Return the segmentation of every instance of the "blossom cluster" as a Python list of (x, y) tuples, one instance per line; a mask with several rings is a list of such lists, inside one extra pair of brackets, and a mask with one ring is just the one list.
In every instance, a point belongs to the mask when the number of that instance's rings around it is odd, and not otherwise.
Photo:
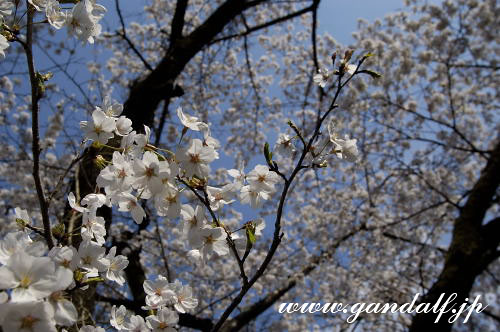
[[(74, 324), (78, 316), (75, 306), (64, 295), (66, 291), (87, 286), (92, 281), (108, 280), (124, 285), (123, 271), (128, 265), (127, 257), (116, 254), (116, 247), (110, 248), (106, 255), (106, 235), (105, 219), (97, 213), (102, 206), (114, 207), (123, 212), (130, 212), (132, 219), (140, 225), (146, 217), (144, 202), (151, 201), (157, 216), (174, 220), (178, 218), (183, 221), (183, 232), (190, 250), (187, 255), (196, 262), (207, 263), (214, 255), (223, 256), (231, 252), (237, 256), (248, 248), (247, 241), (253, 242), (266, 225), (262, 220), (250, 221), (241, 228), (247, 230), (246, 237), (232, 231), (215, 215), (226, 205), (239, 201), (256, 209), (275, 192), (283, 175), (267, 165), (257, 165), (247, 174), (241, 168), (226, 171), (233, 181), (219, 186), (208, 186), (211, 171), (210, 164), (219, 157), (220, 143), (211, 135), (209, 125), (192, 116), (185, 114), (181, 108), (177, 108), (177, 115), (183, 127), (181, 138), (175, 152), (153, 146), (150, 142), (150, 130), (146, 125), (143, 133), (134, 132), (131, 120), (121, 115), (123, 107), (106, 96), (101, 106), (95, 108), (90, 121), (81, 121), (80, 126), (85, 134), (85, 140), (91, 141), (94, 148), (100, 151), (113, 151), (110, 161), (99, 154), (95, 160), (101, 171), (97, 178), (97, 191), (80, 198), (69, 192), (68, 201), (76, 217), (81, 217), (82, 222), (80, 230), (82, 241), (77, 249), (71, 246), (56, 246), (49, 251), (38, 241), (33, 242), (26, 230), (9, 234), (0, 244), (0, 288), (8, 291), (2, 294), (2, 311), (16, 318), (0, 321), (5, 330), (18, 331), (25, 327), (55, 331), (56, 327)], [(144, 309), (153, 311), (146, 319), (136, 315), (128, 316), (125, 306), (112, 307), (110, 324), (118, 330), (173, 330), (179, 319), (177, 312), (184, 313), (193, 310), (198, 304), (189, 286), (184, 286), (177, 280), (172, 283), (160, 275), (156, 280), (145, 280), (144, 287), (146, 296)], [(329, 144), (334, 148), (325, 154), (315, 153), (313, 147), (308, 155), (313, 159), (331, 154), (355, 162), (358, 153), (355, 140), (337, 138), (333, 126), (329, 126)], [(281, 134), (276, 150), (283, 154), (295, 152), (291, 137)], [(16, 208), (16, 220), (23, 226), (30, 225), (28, 212)], [(188, 130), (200, 133), (200, 138), (186, 137)], [(82, 326), (81, 331), (99, 331), (99, 327)], [(207, 221), (206, 212), (210, 213), (212, 221)], [(199, 202), (192, 205), (192, 198)]]
[[(106, 249), (94, 241), (84, 240), (77, 249), (72, 246), (55, 246), (50, 251), (42, 241), (33, 241), (28, 232), (23, 230), (7, 234), (0, 244), (0, 289), (6, 291), (0, 293), (0, 324), (4, 331), (21, 331), (26, 329), (36, 331), (56, 331), (56, 325), (67, 326), (74, 324), (77, 320), (78, 314), (74, 305), (69, 299), (69, 293), (78, 288), (85, 289), (92, 278), (101, 276), (107, 280), (114, 281), (122, 285), (124, 281), (122, 271), (128, 264), (127, 257), (120, 255), (116, 256), (116, 247), (111, 248), (106, 255)], [(16, 218), (19, 223), (26, 225), (30, 223), (27, 211), (16, 207)]]
[[(99, 23), (107, 10), (104, 6), (97, 4), (95, 0), (82, 0), (76, 3), (71, 10), (62, 10), (59, 1), (55, 0), (28, 0), (29, 4), (37, 11), (44, 12), (48, 23), (56, 29), (61, 29), (66, 25), (69, 36), (74, 36), (83, 42), (94, 43), (94, 38), (101, 35), (102, 27)], [(19, 5), (17, 0), (16, 5), (10, 0), (0, 0), (0, 25), (4, 23), (4, 17), (12, 14), (14, 7)], [(0, 32), (0, 56), (5, 57), (5, 49), (9, 47), (9, 32), (4, 35)]]
[[(174, 331), (179, 319), (178, 313), (185, 313), (195, 308), (198, 304), (198, 300), (193, 298), (191, 286), (183, 286), (179, 279), (172, 283), (168, 282), (167, 278), (159, 275), (156, 280), (146, 280), (144, 283), (144, 288), (146, 295), (144, 310), (154, 310), (155, 314), (147, 316), (145, 320), (141, 315), (129, 315), (126, 308), (122, 305), (118, 308), (114, 305), (111, 310), (111, 316), (110, 323), (117, 331), (139, 331), (143, 332), (148, 331)], [(171, 307), (176, 309), (172, 311)]]
[[(177, 108), (177, 115), (183, 127), (183, 135), (189, 130), (202, 133), (202, 139), (190, 138), (185, 146), (179, 145), (176, 152), (159, 149), (150, 144), (150, 129), (145, 126), (143, 135), (132, 130), (131, 121), (125, 117), (120, 115), (123, 108), (121, 104), (114, 104), (106, 97), (102, 106), (95, 109), (92, 114), (92, 121), (81, 121), (81, 127), (85, 132), (85, 137), (98, 145), (105, 145), (117, 134), (120, 138), (120, 147), (113, 152), (111, 161), (103, 160), (103, 168), (97, 178), (97, 184), (105, 193), (89, 194), (77, 204), (74, 194), (70, 193), (69, 202), (74, 209), (83, 213), (82, 236), (87, 239), (93, 239), (98, 243), (104, 243), (105, 230), (103, 218), (96, 216), (96, 210), (105, 204), (110, 207), (117, 206), (119, 211), (129, 212), (136, 223), (141, 223), (146, 216), (142, 203), (146, 200), (151, 200), (157, 216), (174, 219), (182, 216), (184, 233), (191, 249), (189, 256), (206, 262), (214, 253), (221, 256), (228, 254), (229, 250), (226, 240), (229, 235), (233, 241), (239, 238), (237, 234), (230, 235), (218, 220), (214, 224), (207, 221), (205, 214), (207, 209), (214, 213), (239, 198), (242, 204), (250, 204), (253, 208), (257, 208), (274, 193), (279, 177), (266, 166), (257, 164), (246, 176), (243, 170), (228, 169), (228, 174), (234, 178), (234, 182), (218, 187), (206, 185), (210, 172), (210, 163), (219, 158), (219, 141), (211, 137), (209, 126), (192, 116), (185, 114), (181, 108)], [(188, 189), (195, 190), (195, 186), (202, 187), (207, 199), (206, 206), (198, 204), (194, 207), (188, 204), (182, 204), (184, 194)], [(166, 156), (160, 152), (167, 152)]]
[[(124, 106), (112, 102), (105, 96), (102, 106), (94, 108), (91, 121), (83, 121), (79, 124), (85, 134), (85, 140), (92, 141), (96, 148), (114, 150), (110, 161), (99, 155), (96, 162), (103, 167), (96, 180), (100, 190), (78, 200), (72, 192), (68, 196), (68, 201), (73, 210), (82, 215), (81, 237), (89, 255), (84, 268), (90, 277), (96, 276), (102, 269), (99, 259), (102, 255), (106, 234), (105, 221), (97, 212), (102, 206), (117, 207), (119, 211), (129, 212), (136, 223), (141, 224), (146, 215), (142, 205), (147, 200), (151, 201), (157, 216), (171, 219), (182, 218), (184, 234), (190, 247), (188, 257), (206, 262), (215, 254), (221, 256), (229, 253), (228, 239), (234, 243), (237, 250), (245, 250), (247, 238), (235, 233), (231, 234), (217, 218), (211, 223), (207, 221), (205, 213), (208, 209), (212, 215), (225, 205), (233, 203), (238, 196), (242, 202), (257, 207), (274, 192), (279, 179), (267, 166), (258, 165), (245, 176), (243, 170), (229, 170), (228, 174), (234, 178), (234, 182), (218, 187), (206, 185), (211, 169), (209, 164), (219, 157), (217, 150), (220, 146), (219, 142), (211, 136), (209, 126), (178, 108), (177, 114), (183, 127), (181, 142), (188, 130), (202, 133), (202, 138), (189, 138), (185, 145), (180, 143), (176, 152), (160, 149), (150, 144), (150, 129), (145, 126), (143, 134), (132, 130), (132, 122), (121, 114)], [(171, 283), (161, 276), (155, 281), (145, 281), (144, 286), (147, 295), (144, 309), (155, 310), (155, 315), (148, 316), (145, 322), (139, 315), (125, 319), (125, 307), (112, 309), (112, 325), (121, 330), (131, 330), (146, 325), (153, 330), (159, 326), (174, 326), (179, 318), (170, 306), (183, 314), (197, 306), (190, 287), (181, 285), (179, 281)], [(116, 251), (113, 247), (107, 257), (113, 268), (107, 268), (106, 278), (122, 284), (124, 280), (120, 273), (126, 266), (121, 256), (114, 257)], [(182, 204), (185, 192), (202, 190), (207, 199), (193, 206), (189, 204)], [(255, 236), (259, 236), (264, 226), (262, 219), (252, 222)]]

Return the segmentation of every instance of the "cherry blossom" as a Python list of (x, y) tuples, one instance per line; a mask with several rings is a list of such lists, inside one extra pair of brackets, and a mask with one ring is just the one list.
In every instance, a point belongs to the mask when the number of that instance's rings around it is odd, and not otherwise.
[[(87, 139), (92, 140), (98, 142), (102, 144), (106, 144), (110, 138), (114, 136), (113, 132), (116, 128), (115, 120), (107, 116), (103, 111), (97, 109), (92, 112), (92, 122), (84, 121), (80, 121), (80, 126), (86, 133), (85, 135)], [(89, 0), (85, 0), (84, 2), (80, 2), (78, 5), (84, 3)]]
[(106, 236), (105, 221), (103, 217), (96, 216), (89, 213), (84, 213), (82, 220), (82, 228), (81, 233), (83, 238), (89, 241), (93, 239), (100, 245), (104, 244), (105, 241), (104, 236)]
[(12, 8), (14, 7), (14, 3), (13, 3), (9, 0), (0, 0), (0, 21), (2, 21), (4, 16), (7, 16), (11, 14), (12, 12)]
[(176, 158), (179, 162), (181, 167), (184, 171), (186, 177), (191, 177), (195, 175), (202, 178), (208, 176), (210, 169), (209, 164), (217, 158), (216, 152), (212, 147), (208, 146), (204, 146), (201, 140), (197, 139), (191, 139), (189, 145), (188, 149), (182, 149), (178, 150), (176, 154)]
[(159, 275), (156, 280), (146, 280), (143, 285), (145, 293), (147, 294), (145, 300), (147, 309), (157, 309), (162, 306), (166, 305), (175, 293), (170, 287), (168, 280), (164, 276)]
[(251, 185), (246, 185), (241, 188), (240, 199), (242, 204), (250, 204), (252, 208), (256, 209), (262, 206), (263, 201), (270, 199), (270, 195), (267, 191), (263, 191), (259, 188), (255, 186)]
[(213, 228), (208, 226), (198, 230), (199, 234), (195, 237), (193, 237), (193, 248), (199, 251), (203, 260), (206, 261), (215, 253), (221, 256), (225, 255), (229, 253), (229, 249), (226, 242), (226, 235), (224, 231), (221, 227), (217, 227)]
[(174, 301), (174, 307), (178, 312), (183, 313), (189, 312), (196, 308), (198, 304), (198, 300), (192, 297), (192, 288), (189, 286), (183, 286), (179, 280), (176, 280), (172, 285), (171, 283), (171, 288), (175, 294), (173, 297)]
[(125, 306), (122, 305), (117, 309), (115, 305), (111, 308), (111, 315), (110, 324), (115, 328), (118, 330), (121, 330), (126, 329), (125, 328), (127, 313)]
[(329, 70), (325, 68), (320, 68), (322, 69), (319, 69), (317, 74), (315, 74), (313, 78), (314, 82), (320, 86), (322, 88), (324, 88), (326, 85), (328, 81), (330, 75)]
[(136, 332), (149, 332), (150, 328), (147, 326), (145, 321), (143, 317), (139, 315), (132, 315), (126, 323), (125, 328), (126, 330)]
[(195, 131), (199, 131), (206, 127), (208, 126), (204, 123), (200, 121), (198, 121), (198, 118), (193, 116), (188, 115), (183, 112), (181, 107), (180, 107), (178, 108), (177, 109), (177, 115), (182, 124), (187, 128), (188, 128)]
[(0, 242), (0, 264), (6, 264), (12, 255), (20, 251), (22, 251), (33, 256), (40, 256), (44, 254), (46, 250), (46, 248), (44, 244), (40, 242), (33, 242), (29, 236), (27, 232), (21, 231), (8, 233)]
[(2, 309), (8, 319), (4, 319), (2, 326), (4, 330), (13, 332), (32, 331), (57, 332), (55, 325), (54, 315), (54, 311), (51, 305), (46, 302), (40, 301), (38, 302), (14, 303), (10, 303), (6, 305)]
[(55, 28), (56, 29), (61, 29), (65, 24), (67, 19), (66, 17), (66, 13), (62, 11), (58, 1), (56, 0), (48, 0), (45, 4), (45, 12), (47, 19), (51, 26)]
[(53, 293), (49, 296), (49, 302), (52, 306), (54, 311), (54, 319), (56, 324), (64, 326), (69, 326), (73, 324), (77, 321), (78, 317), (78, 313), (73, 303), (69, 300), (69, 296), (64, 294), (61, 290)]
[(144, 210), (138, 201), (136, 197), (131, 194), (127, 193), (120, 193), (115, 199), (118, 203), (119, 207), (118, 211), (130, 212), (134, 221), (138, 224), (142, 223), (143, 220), (146, 215)]
[(187, 238), (191, 246), (198, 241), (197, 238), (199, 234), (198, 230), (204, 227), (207, 223), (206, 218), (204, 213), (204, 209), (201, 205), (197, 205), (195, 209), (191, 206), (187, 204), (182, 205), (180, 213), (182, 217), (183, 221), (183, 233)]
[(250, 172), (249, 172), (246, 178), (250, 185), (252, 185), (254, 189), (265, 191), (269, 193), (275, 191), (274, 185), (279, 182), (280, 178), (275, 172), (270, 171), (268, 166), (263, 165), (258, 165)]
[(123, 270), (127, 267), (129, 263), (127, 257), (120, 255), (116, 255), (116, 247), (112, 247), (107, 254), (101, 261), (106, 267), (105, 275), (107, 279), (115, 282), (120, 285), (123, 285), (125, 281), (123, 274)]
[(4, 289), (13, 288), (11, 296), (13, 302), (26, 302), (38, 300), (48, 296), (55, 291), (66, 289), (72, 283), (72, 273), (66, 273), (64, 268), (56, 268), (55, 263), (48, 257), (39, 257), (31, 256), (21, 251), (12, 255), (5, 266), (0, 267), (0, 289)]
[(163, 308), (158, 310), (157, 314), (146, 317), (146, 321), (147, 325), (151, 328), (153, 332), (174, 332), (176, 331), (175, 327), (178, 322), (179, 318), (177, 313), (167, 308)]
[(0, 34), (0, 56), (5, 57), (5, 50), (10, 46), (7, 40), (4, 36)]
[(83, 42), (88, 42), (92, 44), (94, 43), (94, 38), (100, 35), (102, 27), (98, 22), (102, 18), (103, 14), (106, 10), (106, 8), (90, 0), (84, 0), (77, 3), (72, 10), (67, 16), (68, 35), (74, 35)]

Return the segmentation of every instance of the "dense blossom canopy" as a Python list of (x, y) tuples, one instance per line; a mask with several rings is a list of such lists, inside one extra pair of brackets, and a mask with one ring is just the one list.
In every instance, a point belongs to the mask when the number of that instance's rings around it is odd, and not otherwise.
[[(0, 232), (0, 321), (3, 331), (105, 331), (237, 330), (245, 326), (250, 330), (291, 331), (349, 329), (348, 314), (277, 314), (280, 302), (407, 303), (419, 292), (427, 302), (434, 302), (441, 293), (458, 293), (457, 304), (478, 294), (489, 307), (465, 324), (455, 323), (455, 330), (497, 331), (499, 324), (499, 272), (500, 116), (498, 110), (498, 4), (493, 0), (446, 0), (437, 4), (408, 0), (404, 10), (371, 23), (361, 21), (352, 45), (341, 45), (331, 36), (317, 34), (317, 12), (321, 1), (143, 0), (132, 6), (142, 9), (129, 16), (121, 1), (105, 7), (97, 0), (0, 0), (0, 155), (1, 201)], [(444, 317), (436, 326), (433, 314), (361, 314), (356, 323), (361, 330), (451, 330)], [(85, 53), (91, 43), (94, 54)]]

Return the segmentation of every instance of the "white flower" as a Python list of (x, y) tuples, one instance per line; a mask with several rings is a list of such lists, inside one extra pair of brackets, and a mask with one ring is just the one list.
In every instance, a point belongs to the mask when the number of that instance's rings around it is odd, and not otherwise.
[(326, 85), (329, 77), (329, 73), (328, 69), (324, 68), (318, 70), (318, 74), (314, 75), (313, 77), (313, 81), (321, 87), (324, 88)]
[(145, 134), (136, 134), (134, 137), (134, 141), (137, 145), (137, 147), (140, 151), (141, 150), (149, 143), (151, 130), (150, 129), (148, 126), (144, 126)]
[(178, 322), (179, 318), (177, 313), (167, 308), (163, 308), (158, 310), (157, 314), (146, 317), (147, 324), (154, 332), (158, 331), (165, 332), (176, 332), (176, 329), (174, 327)]
[(345, 139), (338, 139), (334, 142), (340, 150), (341, 152), (341, 158), (346, 160), (350, 162), (355, 162), (359, 153), (356, 145), (357, 141), (356, 139), (350, 139), (346, 134)]
[(172, 298), (175, 294), (170, 288), (168, 280), (162, 276), (158, 276), (155, 281), (151, 280), (146, 280), (143, 285), (144, 290), (147, 295), (145, 301), (147, 306), (142, 308), (146, 310), (152, 309), (156, 309), (168, 303), (168, 300)]
[(132, 130), (132, 121), (124, 116), (121, 116), (117, 119), (116, 124), (116, 128), (115, 133), (120, 136), (128, 135)]
[(53, 308), (49, 303), (41, 301), (42, 302), (13, 303), (9, 303), (2, 308), (5, 312), (4, 313), (8, 319), (5, 319), (2, 325), (3, 331), (14, 332), (40, 331), (47, 332), (57, 332), (55, 325)]
[(263, 191), (270, 192), (274, 192), (275, 190), (274, 186), (280, 179), (278, 175), (274, 172), (269, 170), (268, 166), (262, 165), (257, 165), (247, 176), (247, 181), (255, 188)]
[(198, 118), (190, 115), (184, 114), (181, 107), (180, 106), (177, 110), (177, 114), (181, 122), (184, 126), (185, 127), (195, 131), (199, 131), (208, 126), (204, 123), (200, 121), (198, 121)]
[(135, 180), (133, 171), (132, 166), (119, 151), (113, 151), (112, 164), (102, 169), (96, 181), (98, 186), (105, 188), (107, 193), (115, 191), (125, 191), (130, 189), (131, 185)]
[(91, 240), (95, 237), (96, 242), (101, 245), (105, 243), (104, 235), (106, 235), (105, 222), (104, 217), (96, 216), (86, 212), (83, 214), (82, 223), (81, 233), (82, 237), (86, 240)]
[(54, 247), (49, 251), (48, 256), (52, 258), (53, 261), (61, 266), (66, 268), (68, 269), (72, 269), (71, 263), (73, 259), (74, 256), (76, 255), (77, 251), (74, 247), (70, 246), (64, 246), (62, 247)]
[(95, 214), (96, 210), (105, 204), (106, 204), (106, 196), (102, 194), (88, 194), (81, 200), (81, 204), (87, 206), (87, 207), (90, 212)]
[(32, 5), (34, 6), (37, 11), (42, 11), (42, 8), (44, 8), (46, 4), (47, 0), (28, 0), (28, 2)]
[(112, 247), (109, 251), (107, 255), (100, 261), (107, 266), (106, 273), (106, 279), (114, 281), (120, 285), (123, 285), (125, 281), (123, 274), (123, 270), (128, 266), (129, 262), (126, 256), (120, 255), (116, 256), (116, 247)]
[(260, 218), (254, 221), (255, 230), (255, 234), (256, 236), (260, 236), (262, 235), (262, 231), (264, 230), (266, 225), (264, 219)]
[(0, 34), (0, 55), (3, 57), (5, 57), (5, 52), (4, 52), (9, 46), (9, 44), (7, 40), (4, 36)]
[(161, 181), (156, 188), (153, 188), (153, 192), (159, 193), (162, 189), (163, 190), (164, 185), (168, 184), (173, 185), (175, 182), (175, 178), (178, 176), (179, 172), (179, 165), (174, 161), (169, 162), (165, 161), (160, 161), (159, 172), (159, 176)]
[(105, 95), (103, 99), (103, 103), (101, 107), (99, 108), (98, 106), (98, 109), (102, 110), (108, 117), (119, 117), (123, 110), (123, 105), (118, 103), (113, 103), (112, 105), (111, 99), (109, 95)]
[(70, 207), (74, 210), (82, 213), (86, 211), (88, 211), (89, 210), (83, 207), (79, 204), (76, 201), (75, 195), (71, 192), (68, 195), (68, 200)]
[(121, 305), (117, 310), (115, 304), (111, 309), (111, 316), (110, 323), (115, 329), (120, 330), (125, 329), (125, 327), (127, 312), (125, 306)]
[(86, 326), (82, 326), (79, 330), (79, 332), (105, 332), (105, 329), (100, 327), (96, 327), (89, 325), (84, 325)]
[(137, 203), (137, 198), (131, 194), (127, 193), (121, 193), (117, 198), (118, 203), (119, 207), (119, 211), (127, 212), (129, 210), (132, 215), (132, 217), (137, 224), (140, 224), (146, 215), (141, 205)]
[(103, 271), (107, 268), (105, 264), (101, 261), (105, 253), (105, 248), (95, 242), (91, 241), (83, 241), (80, 245), (77, 254), (74, 258), (72, 262), (72, 267), (80, 267), (87, 271), (88, 271), (87, 276), (89, 277), (93, 277), (97, 276), (99, 271)]
[[(147, 180), (147, 188), (153, 195), (157, 195), (162, 193), (166, 187), (170, 186), (170, 187), (174, 186), (176, 177), (179, 173), (179, 168), (178, 164), (174, 161), (169, 162), (165, 161), (158, 161), (156, 158), (156, 163), (153, 170), (150, 170), (153, 176), (151, 180)], [(149, 168), (153, 167), (153, 165), (148, 165)], [(145, 198), (144, 194), (143, 192), (142, 197)], [(139, 187), (140, 189), (140, 182)]]
[(102, 17), (104, 12), (106, 11), (106, 8), (97, 4), (91, 0), (84, 0), (77, 3), (73, 8), (72, 12), (68, 14), (67, 18), (68, 34), (71, 35), (76, 35), (81, 41), (85, 42), (94, 43), (94, 37), (98, 36), (101, 32), (102, 27), (98, 22)]
[(170, 218), (175, 218), (179, 216), (181, 210), (180, 193), (177, 189), (171, 185), (167, 185), (161, 193), (155, 196), (154, 201), (154, 205), (156, 209), (159, 216), (167, 216)]
[(174, 283), (170, 284), (171, 288), (175, 292), (174, 301), (174, 307), (177, 311), (181, 313), (185, 313), (190, 311), (195, 308), (198, 304), (198, 300), (192, 296), (192, 288), (189, 286), (183, 286), (179, 280), (176, 280)]
[(190, 205), (182, 205), (180, 213), (182, 217), (183, 221), (183, 232), (187, 237), (190, 244), (191, 245), (197, 241), (196, 237), (199, 236), (199, 230), (206, 225), (206, 220), (203, 207), (198, 204), (194, 210)]
[(241, 188), (244, 184), (246, 176), (244, 172), (244, 167), (242, 166), (239, 170), (237, 169), (231, 169), (227, 170), (227, 172), (230, 176), (234, 178), (234, 180), (233, 184), (235, 187), (235, 189), (241, 189)]
[(0, 0), (0, 22), (2, 22), (3, 18), (3, 16), (7, 16), (11, 14), (12, 13), (12, 9), (14, 6), (14, 4), (9, 0)]
[[(81, 129), (85, 130), (86, 139), (92, 140), (98, 142), (102, 144), (106, 144), (110, 138), (114, 137), (113, 133), (116, 128), (115, 120), (107, 116), (103, 111), (97, 109), (93, 111), (92, 116), (93, 121), (90, 123), (87, 121), (81, 121), (80, 124)], [(77, 6), (83, 2), (81, 2), (76, 5)]]
[(142, 155), (142, 148), (137, 148), (139, 147), (135, 144), (136, 136), (138, 135), (134, 130), (127, 135), (123, 136), (122, 137), (120, 144), (120, 148), (123, 149), (123, 155), (128, 158), (140, 158), (140, 155)]
[(351, 75), (353, 75), (357, 68), (357, 65), (349, 64), (347, 64), (346, 67), (346, 72), (350, 74)]
[(66, 289), (70, 285), (73, 280), (71, 272), (63, 268), (56, 268), (55, 263), (48, 257), (35, 257), (20, 251), (11, 256), (6, 266), (0, 267), (0, 289), (15, 288), (12, 290), (11, 297), (13, 302), (19, 302), (34, 301), (48, 296), (53, 292)]
[(206, 188), (208, 195), (210, 203), (211, 208), (215, 211), (219, 209), (224, 205), (231, 204), (235, 200), (231, 198), (234, 196), (235, 185), (234, 187), (233, 184), (228, 184), (220, 188), (208, 186)]
[(157, 155), (149, 151), (146, 151), (143, 156), (142, 160), (138, 159), (134, 160), (133, 168), (136, 180), (133, 184), (135, 188), (140, 189), (146, 188), (147, 189), (153, 190), (157, 188), (158, 183), (161, 183), (161, 180), (159, 176), (160, 170), (160, 164)]
[(214, 252), (221, 256), (225, 255), (229, 253), (229, 249), (227, 245), (226, 239), (226, 235), (224, 231), (221, 227), (206, 227), (199, 230), (199, 234), (196, 238), (196, 241), (193, 243), (193, 247), (200, 250), (204, 260), (207, 261)]
[(292, 138), (288, 135), (286, 134), (280, 134), (276, 143), (275, 148), (275, 152), (280, 154), (284, 156), (286, 156), (294, 152), (295, 148), (292, 142)]
[(69, 326), (73, 324), (77, 321), (78, 317), (78, 313), (73, 303), (65, 297), (63, 291), (58, 291), (53, 293), (49, 297), (49, 302), (52, 306), (54, 311), (54, 319), (58, 325)]
[[(212, 137), (210, 132), (210, 128), (208, 125), (204, 124), (205, 125), (201, 127), (201, 132), (203, 133), (204, 139), (203, 144), (207, 146), (211, 147), (216, 150), (220, 148), (220, 142), (216, 139)], [(216, 151), (217, 156), (216, 159), (220, 158), (219, 157), (217, 152)]]
[(271, 195), (267, 192), (262, 190), (252, 185), (248, 185), (241, 188), (240, 199), (241, 203), (244, 204), (250, 204), (252, 208), (259, 208), (262, 204), (264, 200), (268, 200), (270, 196)]
[(58, 1), (56, 0), (47, 0), (45, 7), (45, 13), (49, 23), (55, 28), (58, 29), (62, 28), (66, 22), (67, 18), (65, 13), (61, 11), (61, 9)]
[(23, 231), (16, 232), (12, 232), (7, 234), (4, 239), (0, 240), (0, 264), (6, 264), (11, 256), (12, 255), (19, 251), (22, 251), (33, 256), (40, 256), (46, 253), (46, 247), (44, 243), (40, 242), (33, 242), (27, 233)]
[(188, 148), (186, 149), (179, 149), (176, 154), (176, 160), (180, 163), (181, 169), (185, 171), (185, 176), (188, 177), (195, 175), (202, 178), (208, 176), (211, 168), (207, 165), (217, 158), (217, 154), (213, 148), (208, 146), (204, 146), (201, 140), (197, 139), (192, 139)]
[(335, 131), (333, 121), (329, 121), (328, 128), (330, 140), (334, 145), (334, 152), (339, 158), (344, 159), (351, 162), (355, 162), (359, 153), (356, 145), (357, 141), (356, 139), (350, 139), (346, 134), (345, 139), (336, 138), (338, 137)]
[(147, 326), (145, 321), (143, 317), (139, 315), (133, 315), (126, 324), (125, 328), (127, 331), (140, 332), (149, 332), (150, 330)]

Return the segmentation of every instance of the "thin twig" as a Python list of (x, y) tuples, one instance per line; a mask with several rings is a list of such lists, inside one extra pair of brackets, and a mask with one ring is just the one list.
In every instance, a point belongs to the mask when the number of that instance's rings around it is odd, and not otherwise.
[(158, 240), (160, 244), (160, 247), (163, 260), (167, 275), (167, 280), (170, 284), (172, 277), (171, 279), (171, 274), (167, 258), (164, 246), (163, 245), (162, 238), (159, 229), (158, 222), (156, 219), (155, 223), (156, 225), (155, 230), (156, 228), (156, 233), (158, 237)]
[(26, 43), (22, 44), (26, 54), (29, 72), (31, 88), (32, 102), (31, 108), (32, 114), (32, 143), (33, 165), (33, 175), (41, 212), (44, 231), (44, 236), (50, 250), (54, 245), (48, 211), (48, 205), (45, 196), (40, 177), (40, 156), (41, 148), (39, 142), (40, 138), (39, 127), (39, 106), (38, 102), (41, 97), (41, 92), (39, 84), (43, 84), (38, 79), (34, 64), (32, 48), (33, 40), (33, 19), (35, 11), (34, 7), (27, 1), (26, 2), (28, 8), (27, 13), (27, 26)]
[(118, 34), (124, 39), (132, 50), (139, 58), (147, 69), (153, 72), (153, 68), (142, 55), (138, 50), (133, 43), (128, 37), (126, 33), (126, 28), (123, 16), (120, 8), (119, 3), (120, 0), (115, 0), (116, 10), (121, 24), (122, 30), (122, 32)]
[(178, 180), (194, 193), (201, 203), (206, 207), (210, 214), (214, 222), (217, 226), (222, 228), (226, 233), (226, 239), (231, 250), (237, 261), (240, 271), (240, 275), (243, 281), (243, 287), (246, 287), (248, 284), (248, 278), (245, 272), (244, 267), (244, 262), (240, 257), (237, 251), (234, 241), (231, 236), (231, 232), (227, 230), (225, 226), (221, 224), (211, 207), (210, 202), (208, 198), (208, 193), (203, 188), (203, 197), (199, 192), (183, 179), (178, 175)]
[(208, 46), (218, 42), (241, 37), (251, 34), (251, 33), (268, 27), (291, 19), (297, 17), (310, 11), (316, 6), (314, 4), (310, 6), (295, 12), (275, 19), (259, 25), (250, 28), (243, 32), (222, 37), (214, 40), (210, 42)]
[(362, 58), (359, 62), (356, 71), (342, 83), (342, 79), (343, 75), (339, 75), (338, 80), (337, 89), (335, 94), (329, 107), (323, 116), (319, 117), (314, 131), (308, 142), (307, 146), (303, 149), (302, 153), (296, 165), (289, 178), (285, 183), (283, 188), (278, 206), (275, 223), (273, 238), (271, 245), (266, 256), (255, 274), (246, 285), (244, 285), (238, 294), (224, 312), (218, 321), (214, 326), (211, 331), (218, 331), (222, 326), (232, 312), (239, 304), (245, 295), (255, 283), (264, 273), (271, 261), (284, 235), (281, 231), (281, 220), (287, 195), (293, 181), (300, 171), (305, 168), (303, 163), (307, 154), (310, 150), (312, 145), (319, 135), (322, 124), (328, 116), (336, 107), (336, 103), (341, 91), (357, 73), (365, 58)]
[(69, 166), (66, 168), (64, 172), (60, 177), (54, 189), (51, 193), (49, 193), (47, 200), (47, 205), (50, 206), (51, 201), (55, 195), (60, 189), (62, 185), (63, 181), (66, 177), (66, 176), (73, 166), (78, 162), (85, 156), (83, 155), (77, 155), (71, 162)]

